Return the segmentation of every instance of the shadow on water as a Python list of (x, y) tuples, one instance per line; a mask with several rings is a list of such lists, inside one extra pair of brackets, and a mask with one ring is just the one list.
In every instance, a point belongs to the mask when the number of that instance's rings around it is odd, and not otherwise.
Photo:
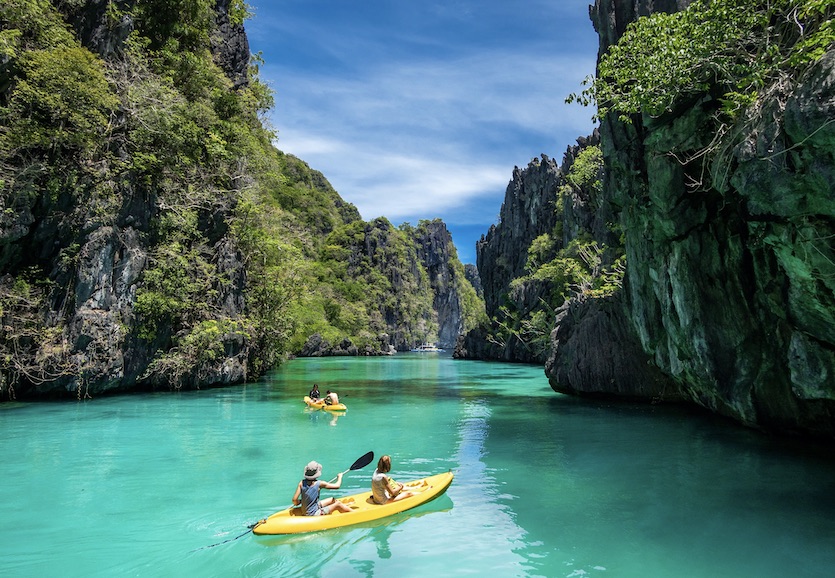
[(814, 438), (777, 435), (748, 427), (730, 418), (715, 414), (697, 405), (682, 403), (658, 404), (574, 396), (557, 394), (544, 400), (549, 409), (562, 416), (584, 418), (595, 415), (604, 416), (612, 421), (641, 420), (651, 417), (653, 422), (663, 427), (672, 424), (691, 428), (701, 439), (722, 442), (743, 451), (750, 451), (752, 444), (762, 450), (831, 461), (835, 459), (835, 448), (831, 443)]

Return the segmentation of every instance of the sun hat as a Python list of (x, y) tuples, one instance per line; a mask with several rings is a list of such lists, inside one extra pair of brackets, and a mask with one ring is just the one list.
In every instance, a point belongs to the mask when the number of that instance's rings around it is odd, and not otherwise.
[(322, 471), (322, 465), (315, 461), (311, 461), (305, 468), (304, 477), (307, 480), (314, 480), (318, 479), (321, 475)]

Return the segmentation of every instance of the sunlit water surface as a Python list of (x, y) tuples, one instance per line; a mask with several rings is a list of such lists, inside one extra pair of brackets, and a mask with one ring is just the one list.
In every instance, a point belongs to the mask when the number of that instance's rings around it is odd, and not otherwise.
[[(227, 389), (100, 398), (84, 402), (7, 404), (0, 406), (0, 576), (390, 576), (741, 577), (830, 577), (835, 567), (835, 462), (825, 449), (806, 450), (701, 414), (656, 406), (629, 406), (580, 400), (552, 393), (540, 367), (454, 360), (444, 354), (409, 354), (386, 358), (295, 359), (257, 383)], [(249, 524), (288, 505), (305, 464), (313, 458), (323, 463), (327, 480), (369, 450), (394, 457), (393, 476), (404, 481), (452, 469), (456, 477), (446, 495), (409, 513), (375, 523), (296, 537), (257, 537), (246, 531)], [(342, 417), (307, 410), (301, 400), (313, 383), (338, 391), (348, 410)], [(368, 489), (373, 465), (347, 474), (338, 496)]]

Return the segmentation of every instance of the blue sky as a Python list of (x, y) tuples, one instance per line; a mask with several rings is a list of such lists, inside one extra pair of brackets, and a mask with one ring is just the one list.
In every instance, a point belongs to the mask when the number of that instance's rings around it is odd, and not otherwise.
[(411, 0), (248, 0), (255, 14), (246, 24), (251, 50), (264, 55), (261, 77), (275, 92), (276, 104), (270, 120), (278, 135), (277, 148), (298, 157), (325, 175), (343, 199), (356, 205), (365, 221), (385, 215), (394, 225), (441, 217), (451, 232), (462, 263), (475, 263), (475, 243), (497, 219), (514, 166), (523, 167), (543, 153), (560, 161), (567, 147), (593, 130), (592, 110), (563, 102), (568, 94), (581, 90), (581, 80), (594, 72), (598, 40), (588, 16), (589, 0)]

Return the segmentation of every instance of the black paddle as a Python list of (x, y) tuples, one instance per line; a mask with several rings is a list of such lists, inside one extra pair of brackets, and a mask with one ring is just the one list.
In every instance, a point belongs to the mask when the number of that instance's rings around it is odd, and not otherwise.
[[(352, 464), (348, 470), (341, 472), (343, 475), (348, 472), (364, 468), (366, 466), (372, 462), (374, 458), (374, 451), (370, 451), (358, 459)], [(337, 479), (338, 478), (332, 478), (331, 483)]]

